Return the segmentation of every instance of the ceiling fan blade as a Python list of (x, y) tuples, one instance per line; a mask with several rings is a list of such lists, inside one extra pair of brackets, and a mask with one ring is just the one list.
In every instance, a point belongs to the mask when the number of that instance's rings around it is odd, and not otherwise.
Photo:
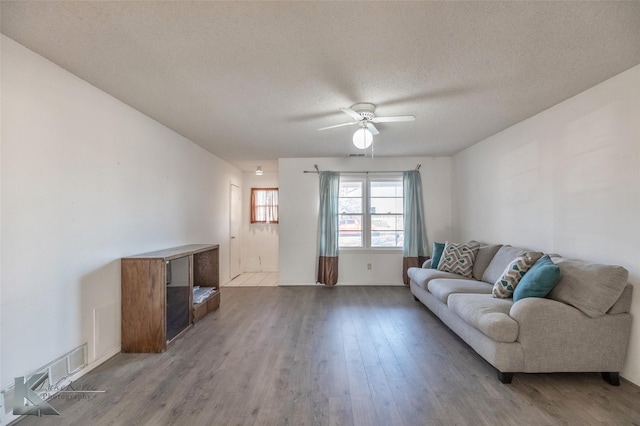
[(356, 122), (350, 122), (348, 123), (344, 123), (340, 124), (317, 129), (319, 131), (335, 128), (345, 126), (357, 124)]
[(409, 121), (413, 121), (415, 120), (415, 116), (408, 115), (406, 116), (397, 116), (379, 117), (375, 117), (370, 121), (377, 123), (396, 122)]
[(350, 108), (341, 108), (340, 110), (353, 118), (358, 121), (361, 121), (363, 118), (359, 113), (355, 111)]
[(374, 136), (379, 134), (379, 132), (375, 126), (370, 122), (368, 122), (366, 126), (371, 132)]

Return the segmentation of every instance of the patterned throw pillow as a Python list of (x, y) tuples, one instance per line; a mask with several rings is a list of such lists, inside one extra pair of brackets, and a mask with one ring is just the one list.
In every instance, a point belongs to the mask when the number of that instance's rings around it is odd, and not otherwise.
[(440, 261), (438, 265), (437, 269), (442, 271), (455, 273), (470, 278), (472, 277), (473, 267), (475, 256), (480, 246), (480, 244), (476, 241), (463, 244), (446, 242)]
[(494, 298), (508, 298), (512, 296), (515, 289), (522, 277), (531, 267), (534, 263), (534, 259), (527, 255), (523, 255), (516, 258), (508, 265), (500, 278), (495, 283), (493, 287), (492, 292)]

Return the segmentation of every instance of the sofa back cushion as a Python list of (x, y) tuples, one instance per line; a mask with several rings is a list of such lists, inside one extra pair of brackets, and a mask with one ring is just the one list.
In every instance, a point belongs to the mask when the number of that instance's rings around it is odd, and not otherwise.
[(488, 266), (495, 255), (502, 246), (503, 245), (498, 245), (482, 244), (481, 245), (476, 255), (473, 267), (473, 278), (478, 280), (482, 280), (484, 272)]
[(596, 264), (578, 260), (572, 260), (555, 256), (551, 258), (554, 263), (560, 267), (562, 277), (549, 294), (549, 298), (566, 303), (575, 307), (591, 318), (604, 315), (619, 299), (627, 284), (628, 276), (628, 271), (621, 266)]
[(633, 286), (630, 284), (628, 282), (623, 291), (621, 296), (607, 312), (607, 314), (616, 314), (629, 313), (631, 309), (632, 300), (632, 296)]
[(518, 257), (528, 255), (534, 263), (542, 256), (542, 253), (523, 248), (513, 247), (509, 245), (503, 245), (497, 252), (485, 270), (482, 276), (482, 281), (492, 284), (492, 285), (498, 281), (509, 264)]

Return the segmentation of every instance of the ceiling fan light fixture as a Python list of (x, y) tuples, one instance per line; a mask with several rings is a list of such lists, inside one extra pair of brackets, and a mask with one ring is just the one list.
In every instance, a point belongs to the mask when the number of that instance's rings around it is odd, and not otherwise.
[(355, 146), (359, 149), (367, 149), (372, 144), (373, 138), (373, 134), (368, 129), (363, 127), (356, 130), (353, 136), (353, 142)]

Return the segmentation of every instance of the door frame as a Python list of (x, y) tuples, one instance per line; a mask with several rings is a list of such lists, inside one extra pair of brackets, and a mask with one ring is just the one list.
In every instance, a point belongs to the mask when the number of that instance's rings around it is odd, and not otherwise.
[[(230, 280), (232, 280), (242, 273), (241, 263), (242, 259), (242, 240), (241, 236), (242, 232), (242, 188), (230, 181), (229, 186), (229, 274)], [(234, 239), (237, 246), (237, 258), (234, 258), (232, 247), (233, 241)], [(237, 221), (237, 235), (234, 235), (233, 223), (234, 215)], [(238, 203), (234, 205), (234, 187), (237, 189)], [(236, 206), (238, 211), (234, 211), (234, 206)]]

